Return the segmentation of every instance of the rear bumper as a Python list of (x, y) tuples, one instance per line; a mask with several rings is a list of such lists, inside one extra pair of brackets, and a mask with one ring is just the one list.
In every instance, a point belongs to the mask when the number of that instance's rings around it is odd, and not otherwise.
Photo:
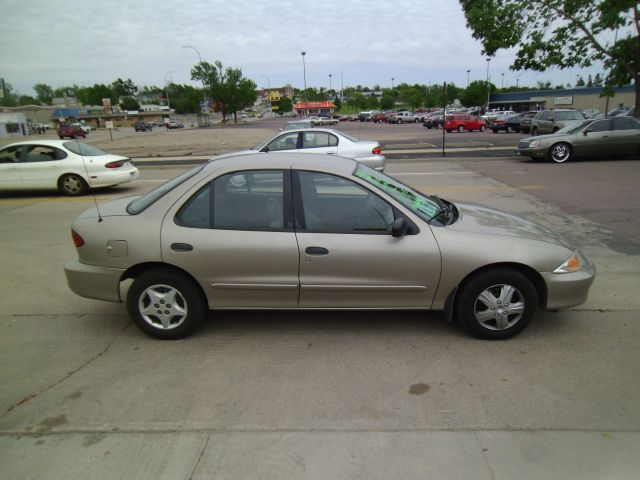
[(93, 266), (80, 263), (76, 257), (66, 263), (64, 268), (68, 285), (73, 292), (80, 296), (87, 298), (117, 302), (122, 302), (119, 291), (120, 285), (120, 280), (125, 270), (112, 268)]
[(121, 170), (107, 171), (99, 172), (101, 173), (90, 172), (91, 177), (90, 180), (91, 187), (103, 187), (121, 184), (136, 180), (139, 176), (139, 172), (137, 168), (132, 165), (130, 168)]
[(369, 167), (382, 172), (384, 171), (386, 161), (386, 157), (383, 155), (375, 155), (373, 156), (356, 158), (354, 159), (358, 161)]

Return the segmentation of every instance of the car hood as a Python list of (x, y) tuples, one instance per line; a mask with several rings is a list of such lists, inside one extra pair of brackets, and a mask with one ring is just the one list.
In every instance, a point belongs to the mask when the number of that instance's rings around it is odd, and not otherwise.
[(569, 249), (575, 249), (567, 240), (543, 226), (512, 214), (495, 209), (476, 205), (455, 203), (460, 213), (458, 220), (447, 228), (455, 231), (522, 238), (544, 242), (562, 246)]

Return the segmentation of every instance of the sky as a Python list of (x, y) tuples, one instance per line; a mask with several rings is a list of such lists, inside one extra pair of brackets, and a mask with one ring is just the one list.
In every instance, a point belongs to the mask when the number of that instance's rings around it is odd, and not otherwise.
[(119, 78), (131, 78), (136, 85), (163, 86), (169, 81), (199, 85), (190, 79), (190, 69), (199, 61), (221, 61), (224, 66), (239, 68), (260, 87), (277, 87), (290, 84), (297, 88), (303, 88), (305, 70), (307, 87), (375, 86), (388, 87), (402, 83), (434, 84), (448, 81), (464, 88), (469, 80), (486, 80), (488, 64), (490, 80), (497, 86), (524, 85), (535, 86), (538, 81), (551, 81), (553, 85), (575, 83), (576, 76), (600, 73), (601, 69), (536, 72), (513, 72), (508, 69), (514, 58), (514, 51), (501, 51), (487, 63), (480, 43), (472, 38), (458, 0), (244, 0), (132, 1), (118, 0), (0, 0), (0, 10), (3, 18), (0, 33), (0, 76), (20, 94), (34, 96), (33, 84), (45, 83), (55, 88), (74, 85), (89, 86), (98, 83), (108, 84)]

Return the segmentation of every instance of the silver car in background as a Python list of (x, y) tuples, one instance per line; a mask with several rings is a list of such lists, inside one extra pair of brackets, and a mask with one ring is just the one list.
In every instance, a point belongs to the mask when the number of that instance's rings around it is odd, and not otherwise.
[(355, 160), (317, 155), (261, 153), (211, 161), (177, 177), (142, 196), (114, 200), (84, 212), (72, 223), (72, 237), (78, 254), (64, 266), (68, 284), (75, 293), (84, 297), (126, 303), (130, 315), (138, 327), (151, 336), (165, 339), (182, 338), (196, 329), (209, 309), (411, 309), (444, 310), (446, 318), (459, 322), (474, 336), (489, 339), (506, 339), (524, 330), (538, 308), (554, 310), (584, 303), (595, 275), (595, 268), (576, 247), (538, 224), (498, 210), (453, 202), (420, 192)]
[(382, 147), (378, 141), (362, 141), (344, 133), (333, 129), (313, 128), (304, 128), (281, 133), (252, 149), (234, 152), (214, 157), (218, 159), (230, 156), (275, 152), (292, 152), (308, 154), (324, 154), (352, 158), (366, 165), (379, 171), (384, 171), (386, 158), (382, 153)]

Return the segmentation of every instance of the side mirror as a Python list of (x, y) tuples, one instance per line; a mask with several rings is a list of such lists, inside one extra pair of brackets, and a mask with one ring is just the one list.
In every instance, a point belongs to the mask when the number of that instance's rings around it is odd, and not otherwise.
[(391, 227), (391, 232), (393, 237), (398, 238), (404, 236), (408, 232), (409, 228), (409, 224), (404, 217), (400, 217), (394, 221)]

